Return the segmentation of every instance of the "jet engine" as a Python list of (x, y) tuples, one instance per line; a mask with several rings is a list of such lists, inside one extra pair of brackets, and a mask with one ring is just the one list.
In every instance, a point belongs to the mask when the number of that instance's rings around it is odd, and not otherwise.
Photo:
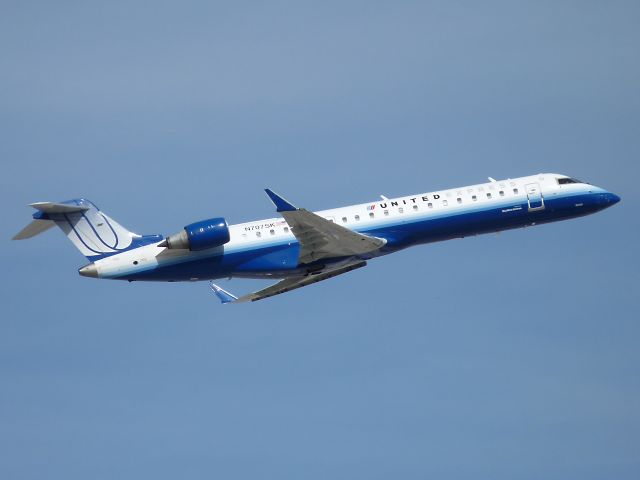
[(230, 238), (229, 228), (225, 219), (221, 217), (204, 220), (193, 223), (186, 226), (179, 232), (168, 237), (157, 246), (172, 249), (187, 249), (191, 251), (199, 251), (219, 246), (229, 242)]

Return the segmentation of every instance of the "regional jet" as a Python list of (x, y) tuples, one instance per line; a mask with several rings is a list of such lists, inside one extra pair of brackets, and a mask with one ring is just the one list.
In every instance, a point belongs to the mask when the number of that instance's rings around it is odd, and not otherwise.
[[(82, 198), (59, 202), (39, 202), (29, 205), (36, 210), (32, 222), (13, 238), (26, 239), (41, 233), (56, 225), (91, 263), (79, 269), (79, 274), (88, 277), (134, 281), (190, 281), (209, 280), (211, 289), (223, 303), (237, 303), (261, 300), (340, 275), (365, 266), (372, 259), (416, 245), (542, 224), (584, 216), (607, 208), (619, 202), (621, 198), (606, 190), (568, 176), (548, 173), (498, 181), (492, 178), (486, 183), (395, 198), (384, 197), (368, 203), (314, 212), (296, 206), (270, 189), (265, 190), (281, 217), (230, 225), (221, 217), (191, 223), (173, 235), (138, 235), (126, 229), (99, 209), (89, 200)], [(212, 281), (223, 278), (254, 278), (279, 280), (266, 288), (237, 298)]]

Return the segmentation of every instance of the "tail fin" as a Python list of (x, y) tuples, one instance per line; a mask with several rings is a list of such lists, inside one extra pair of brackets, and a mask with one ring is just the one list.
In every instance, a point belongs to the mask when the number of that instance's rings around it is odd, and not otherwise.
[(159, 235), (141, 236), (129, 231), (101, 211), (91, 201), (84, 199), (75, 199), (59, 203), (39, 202), (30, 205), (38, 211), (32, 215), (34, 220), (12, 238), (16, 240), (30, 238), (47, 230), (55, 224), (66, 234), (69, 239), (84, 256), (93, 261), (145, 245), (160, 241), (163, 237)]

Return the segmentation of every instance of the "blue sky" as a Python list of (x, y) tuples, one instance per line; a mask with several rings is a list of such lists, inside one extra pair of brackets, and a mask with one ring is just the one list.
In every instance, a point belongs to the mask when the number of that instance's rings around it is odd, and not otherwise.
[[(640, 123), (640, 10), (635, 2), (153, 2), (6, 2), (0, 6), (0, 197), (3, 205), (0, 355), (0, 477), (16, 479), (209, 478), (515, 478), (636, 479), (640, 473), (640, 356), (638, 235)], [(487, 177), (513, 177), (547, 171), (570, 174), (616, 192), (624, 201), (599, 215), (547, 226), (420, 247), (374, 261), (364, 270), (252, 305), (220, 306), (205, 284), (131, 284), (80, 278), (75, 270), (86, 262), (57, 230), (25, 243), (8, 240), (30, 220), (29, 202), (85, 196), (135, 232), (170, 234), (192, 221), (223, 215), (232, 223), (272, 216), (274, 208), (261, 189), (269, 186), (300, 206), (318, 209), (480, 182)], [(264, 286), (262, 282), (237, 280), (223, 284), (239, 294)]]

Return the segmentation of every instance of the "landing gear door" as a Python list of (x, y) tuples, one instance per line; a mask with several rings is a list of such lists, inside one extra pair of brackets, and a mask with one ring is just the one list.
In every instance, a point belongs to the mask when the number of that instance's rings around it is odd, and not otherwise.
[(544, 201), (540, 187), (541, 186), (537, 183), (526, 184), (525, 188), (527, 193), (528, 201), (528, 210), (531, 211), (543, 210), (545, 208)]

